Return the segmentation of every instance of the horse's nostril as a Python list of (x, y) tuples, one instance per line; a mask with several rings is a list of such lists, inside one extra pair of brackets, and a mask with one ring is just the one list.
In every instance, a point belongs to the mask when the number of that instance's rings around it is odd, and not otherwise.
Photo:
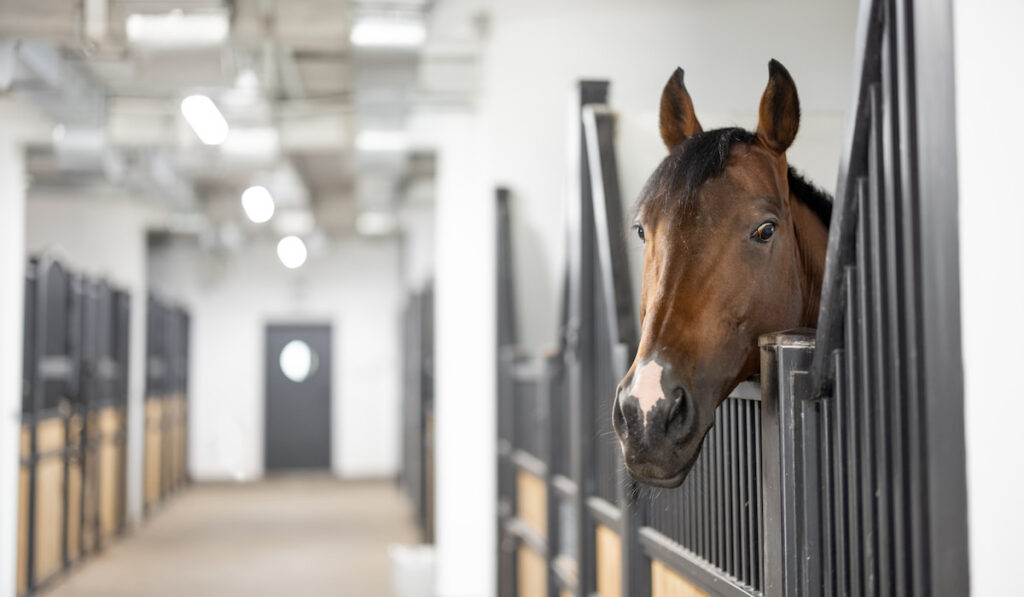
[(625, 416), (622, 410), (622, 407), (620, 399), (616, 398), (613, 407), (613, 427), (620, 435), (621, 439), (625, 440), (628, 436), (628, 427), (625, 423)]
[(673, 401), (665, 421), (665, 427), (667, 432), (669, 426), (677, 419), (682, 419), (685, 415), (686, 406), (685, 401), (685, 390), (681, 387), (677, 387), (673, 393)]

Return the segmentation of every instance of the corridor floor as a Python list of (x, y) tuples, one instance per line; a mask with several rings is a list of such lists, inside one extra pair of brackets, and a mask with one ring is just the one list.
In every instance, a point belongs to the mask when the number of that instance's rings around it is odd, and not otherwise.
[(175, 497), (132, 534), (120, 540), (67, 575), (42, 594), (46, 597), (101, 597), (308, 596), (387, 597), (390, 593), (387, 547), (392, 543), (413, 543), (418, 540), (409, 507), (391, 482), (343, 482), (325, 477), (287, 477), (249, 484), (195, 485)]

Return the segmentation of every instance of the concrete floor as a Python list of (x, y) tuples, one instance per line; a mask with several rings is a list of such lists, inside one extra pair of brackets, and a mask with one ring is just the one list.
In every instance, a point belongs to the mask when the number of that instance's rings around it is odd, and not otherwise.
[(46, 597), (96, 597), (307, 596), (384, 597), (390, 594), (388, 544), (417, 542), (410, 508), (391, 482), (344, 483), (327, 477), (285, 477), (251, 484), (196, 485), (173, 498), (134, 533), (117, 542), (64, 577), (42, 594)]

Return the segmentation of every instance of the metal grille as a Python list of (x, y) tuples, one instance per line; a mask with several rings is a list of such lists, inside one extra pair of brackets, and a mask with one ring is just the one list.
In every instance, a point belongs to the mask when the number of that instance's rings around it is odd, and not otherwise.
[(760, 400), (733, 397), (724, 401), (716, 411), (714, 425), (707, 435), (700, 455), (687, 479), (680, 488), (669, 490), (648, 490), (647, 525), (735, 579), (757, 591), (763, 590), (762, 520), (761, 419)]
[(522, 366), (516, 370), (514, 377), (514, 410), (515, 414), (514, 435), (514, 449), (522, 450), (540, 460), (546, 453), (544, 438), (546, 426), (546, 405), (542, 405), (538, 399), (539, 385), (539, 376), (537, 372)]

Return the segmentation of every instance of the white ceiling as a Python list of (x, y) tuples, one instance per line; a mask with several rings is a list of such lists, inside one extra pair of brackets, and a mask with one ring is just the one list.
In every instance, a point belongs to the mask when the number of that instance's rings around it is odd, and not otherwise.
[[(304, 211), (317, 230), (330, 235), (350, 234), (359, 211), (391, 209), (411, 187), (423, 191), (415, 181), (433, 177), (432, 160), (420, 150), (362, 152), (354, 144), (360, 131), (405, 131), (411, 111), (469, 105), (474, 101), (482, 19), (465, 2), (304, 0), (105, 0), (4, 0), (0, 7), (0, 38), (43, 42), (59, 56), (61, 73), (78, 73), (102, 95), (97, 133), (79, 134), (94, 125), (74, 122), (75, 97), (68, 93), (64, 78), (52, 85), (27, 85), (34, 99), (50, 98), (51, 114), (57, 122), (67, 121), (66, 133), (49, 148), (36, 148), (29, 164), (35, 184), (66, 185), (85, 184), (135, 185), (148, 194), (166, 198), (175, 209), (196, 211), (216, 227), (239, 218), (238, 196), (249, 184), (265, 184), (285, 210)], [(169, 14), (226, 14), (231, 30), (225, 43), (203, 47), (153, 48), (130, 44), (124, 23), (131, 14)], [(370, 50), (349, 45), (349, 31), (356, 16), (409, 14), (429, 24), (427, 44), (410, 50)], [(179, 114), (180, 99), (191, 93), (205, 93), (215, 100), (232, 129), (227, 141), (220, 147), (203, 146)], [(84, 156), (73, 169), (65, 168), (71, 156)], [(71, 143), (83, 138), (100, 139), (91, 146)], [(104, 155), (86, 155), (106, 146)]]

